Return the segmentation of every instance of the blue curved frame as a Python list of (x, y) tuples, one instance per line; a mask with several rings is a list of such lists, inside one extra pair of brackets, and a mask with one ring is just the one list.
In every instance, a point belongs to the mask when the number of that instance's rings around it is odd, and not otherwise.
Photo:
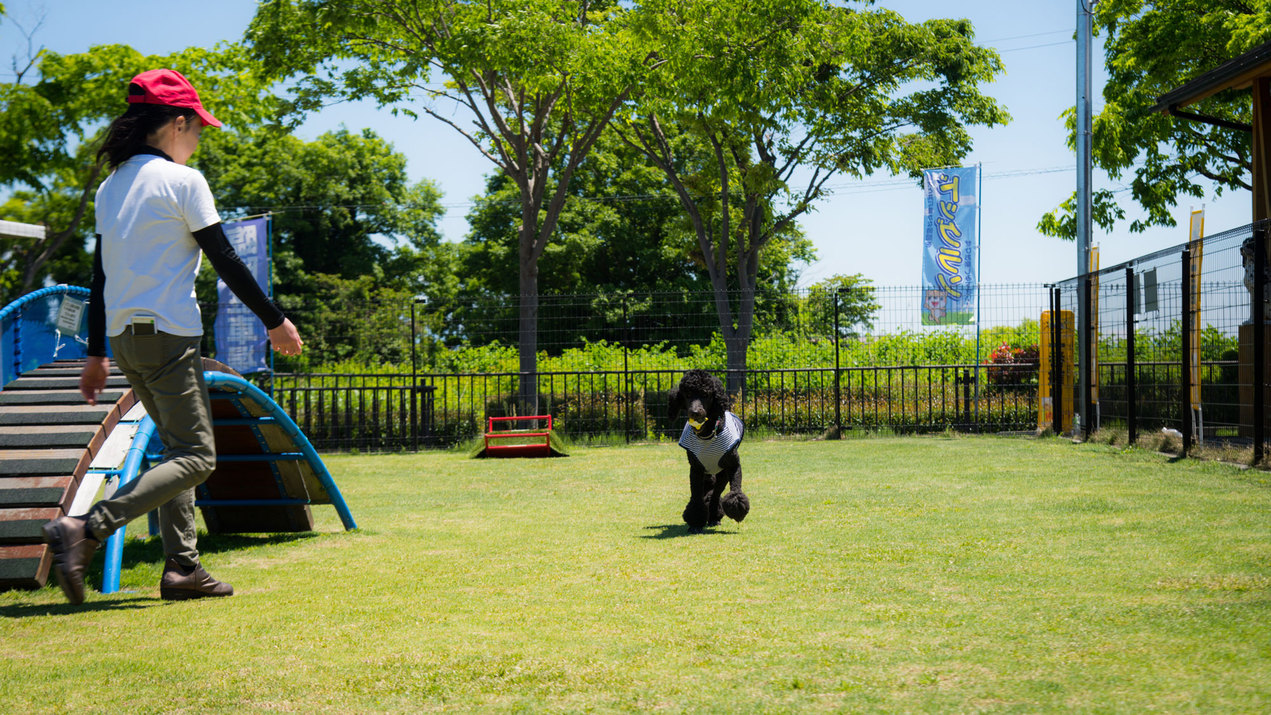
[[(25, 295), (13, 301), (0, 310), (0, 340), (4, 345), (4, 354), (0, 356), (0, 389), (24, 372), (23, 338), (20, 319), (24, 308), (30, 304), (52, 295), (68, 294), (78, 298), (87, 298), (91, 295), (89, 289), (77, 286), (63, 284), (44, 288)], [(30, 368), (49, 362), (54, 355), (36, 355), (30, 359)], [(83, 357), (81, 353), (75, 357)]]
[[(120, 488), (136, 479), (148, 464), (146, 450), (155, 431), (155, 425), (150, 416), (146, 415), (138, 423), (138, 429), (126, 454), (123, 465), (117, 470), (104, 472), (105, 474), (118, 476)], [(103, 576), (102, 593), (113, 593), (119, 591), (123, 548), (127, 526), (125, 525), (107, 538)]]
[(0, 322), (27, 303), (49, 295), (64, 293), (87, 298), (90, 294), (89, 289), (72, 285), (62, 284), (37, 290), (27, 294), (13, 301), (0, 310)]
[(205, 371), (204, 376), (209, 388), (224, 387), (246, 395), (269, 412), (269, 418), (289, 436), (300, 450), (299, 454), (293, 453), (253, 456), (254, 459), (273, 459), (281, 461), (293, 461), (299, 459), (307, 461), (326, 491), (346, 530), (356, 529), (357, 525), (335, 482), (313, 446), (295, 423), (271, 397), (254, 385), (240, 377), (216, 371)]

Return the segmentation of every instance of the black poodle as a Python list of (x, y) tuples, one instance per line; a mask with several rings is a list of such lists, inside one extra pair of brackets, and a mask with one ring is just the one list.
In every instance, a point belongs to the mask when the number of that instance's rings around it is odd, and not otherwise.
[[(738, 451), (743, 435), (743, 421), (730, 411), (731, 401), (721, 381), (704, 370), (689, 370), (669, 395), (669, 417), (673, 419), (681, 410), (687, 413), (688, 421), (682, 431), (679, 444), (686, 449), (690, 468), (690, 499), (682, 515), (691, 532), (699, 532), (705, 527), (718, 525), (725, 515), (740, 523), (750, 510), (749, 498), (742, 492), (742, 473)], [(729, 493), (721, 498), (725, 485), (729, 486)]]

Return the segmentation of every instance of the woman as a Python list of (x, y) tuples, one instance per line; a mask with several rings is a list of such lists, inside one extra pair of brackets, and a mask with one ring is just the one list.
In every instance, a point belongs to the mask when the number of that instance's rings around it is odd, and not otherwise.
[(264, 323), (274, 349), (285, 355), (298, 355), (303, 345), (296, 328), (268, 298), (228, 243), (204, 176), (185, 165), (196, 150), (203, 127), (222, 124), (204, 109), (197, 93), (185, 76), (166, 68), (139, 73), (129, 84), (128, 110), (111, 124), (99, 153), (113, 170), (96, 193), (97, 243), (89, 311), (89, 356), (80, 376), (80, 391), (91, 405), (105, 385), (110, 366), (104, 344), (108, 335), (113, 357), (152, 419), (165, 448), (163, 461), (89, 510), (84, 517), (63, 516), (44, 525), (44, 536), (52, 551), (54, 574), (69, 601), (80, 604), (84, 597), (84, 573), (100, 543), (127, 522), (158, 508), (166, 561), (160, 587), (162, 598), (171, 600), (232, 595), (233, 588), (211, 577), (198, 562), (193, 489), (208, 478), (216, 464), (208, 391), (204, 381), (200, 350), (202, 323), (193, 285), (204, 252), (221, 278)]

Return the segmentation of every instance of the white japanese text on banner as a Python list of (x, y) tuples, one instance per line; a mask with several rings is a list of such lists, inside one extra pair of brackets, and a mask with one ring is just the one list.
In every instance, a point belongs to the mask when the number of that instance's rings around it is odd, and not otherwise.
[[(217, 360), (244, 374), (269, 370), (267, 343), (267, 332), (260, 320), (238, 299), (223, 281), (218, 280), (218, 306), (214, 327)], [(227, 222), (224, 226), (225, 232), (234, 250), (251, 271), (257, 282), (268, 296), (273, 294), (269, 285), (268, 217)]]
[(923, 325), (970, 325), (975, 323), (978, 274), (978, 166), (924, 170), (924, 186), (925, 206), (921, 319)]

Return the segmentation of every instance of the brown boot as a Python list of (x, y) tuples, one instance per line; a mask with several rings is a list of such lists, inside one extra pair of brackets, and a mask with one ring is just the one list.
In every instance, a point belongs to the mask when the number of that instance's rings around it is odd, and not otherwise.
[(160, 591), (163, 600), (185, 600), (209, 597), (225, 597), (233, 595), (233, 588), (228, 584), (216, 580), (199, 565), (187, 570), (179, 565), (172, 559), (167, 559), (161, 580)]
[(52, 569), (61, 588), (70, 603), (79, 605), (84, 599), (84, 573), (100, 543), (88, 532), (85, 520), (77, 517), (63, 516), (46, 523), (42, 528), (45, 542), (49, 545), (53, 555)]

